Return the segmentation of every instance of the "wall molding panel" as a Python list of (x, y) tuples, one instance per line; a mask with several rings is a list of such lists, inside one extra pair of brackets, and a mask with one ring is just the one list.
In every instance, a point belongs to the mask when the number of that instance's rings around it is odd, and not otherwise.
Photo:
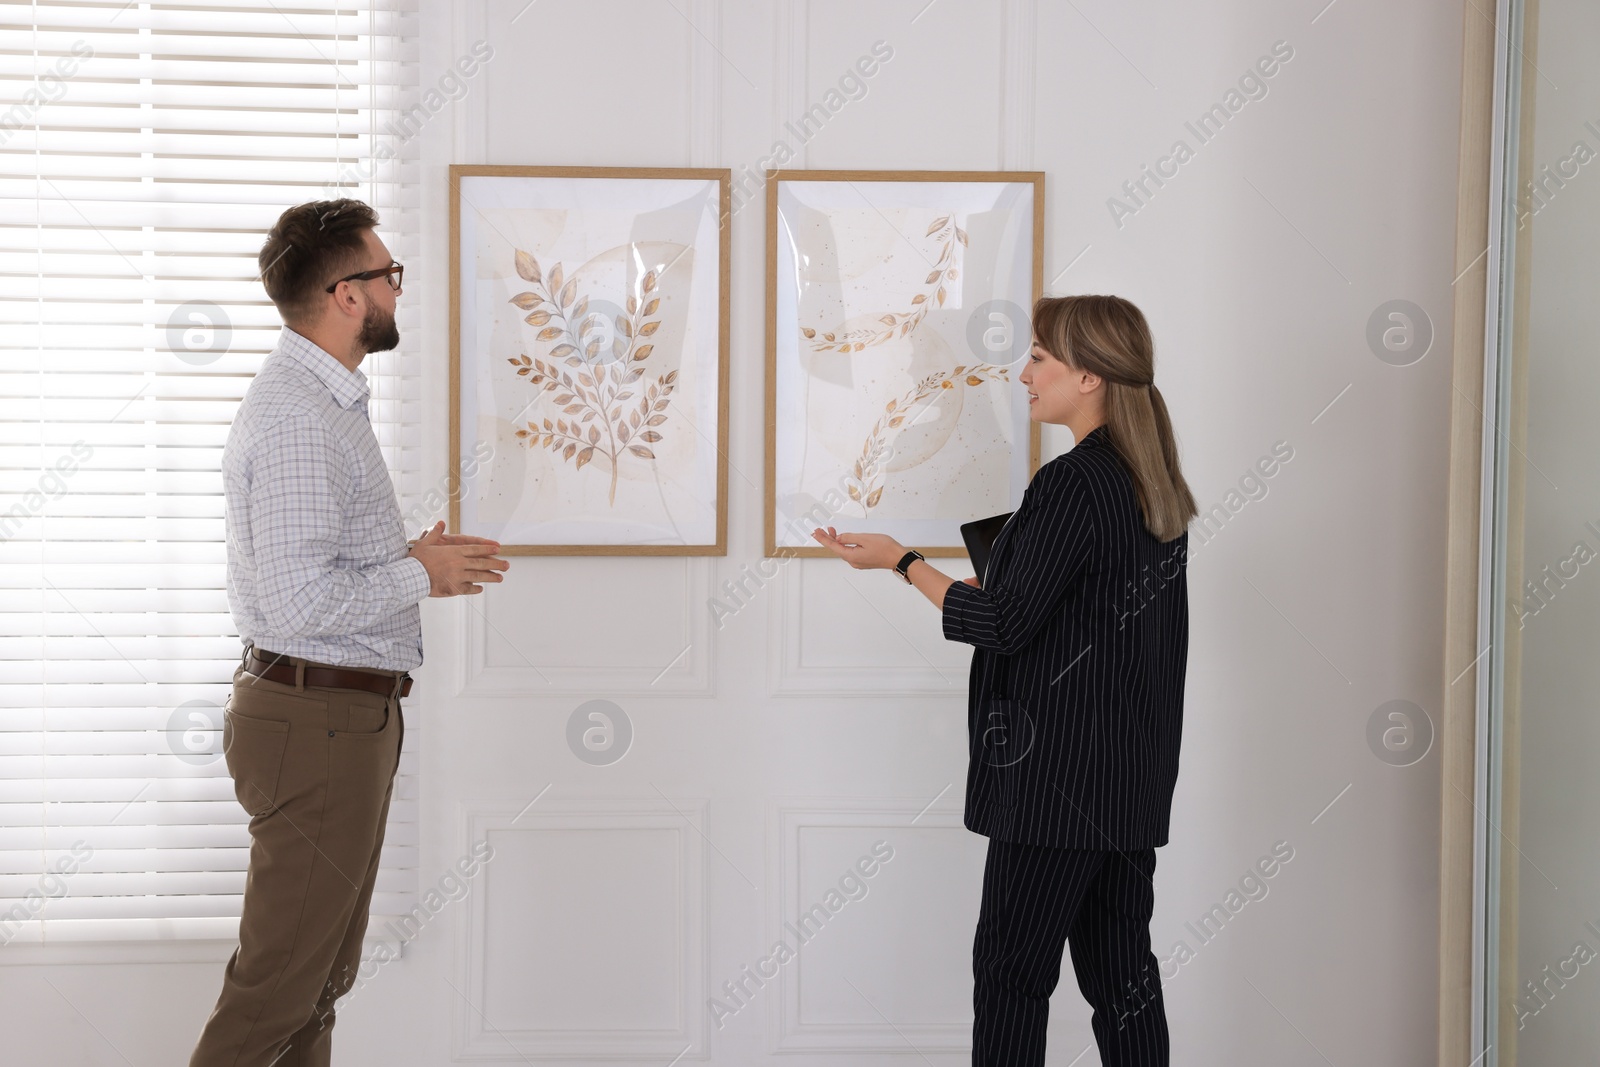
[[(707, 806), (705, 799), (594, 798), (529, 806), (461, 804), (458, 853), (465, 856), (476, 842), (486, 840), (497, 849), (461, 903), (466, 910), (458, 925), (453, 980), (457, 993), (452, 1032), (453, 1055), (456, 1060), (518, 1062), (539, 1058), (673, 1062), (706, 1058), (706, 984), (707, 900), (704, 841)], [(506, 883), (514, 847), (534, 849), (541, 834), (550, 847), (588, 836), (593, 840), (584, 849), (607, 849), (606, 835), (620, 832), (659, 839), (658, 851), (671, 852), (675, 877), (662, 884), (628, 886), (634, 894), (666, 893), (675, 925), (670, 938), (676, 944), (672, 988), (667, 994), (676, 1024), (665, 1027), (632, 1026), (623, 1013), (637, 1009), (626, 997), (618, 996), (614, 1024), (575, 1027), (521, 1026), (488, 1016), (498, 993), (495, 982), (515, 982), (518, 977), (490, 959), (490, 909), (507, 907), (495, 902), (494, 894), (516, 891)], [(573, 973), (563, 962), (544, 958), (522, 960), (527, 977), (540, 970)], [(563, 868), (561, 877), (582, 889), (583, 872)], [(627, 958), (600, 960), (599, 966), (626, 966)], [(530, 897), (527, 907), (536, 913), (541, 901)]]
[[(804, 107), (809, 97), (809, 78), (808, 73), (810, 9), (809, 0), (777, 0), (775, 18), (776, 37), (774, 111), (769, 134), (774, 135)], [(810, 166), (808, 142), (801, 141), (789, 166), (793, 169), (804, 169)]]
[(1004, 24), (1001, 95), (1001, 140), (999, 148), (999, 167), (1003, 170), (1032, 170), (1033, 166), (1037, 86), (1036, 81), (1038, 0), (1004, 0)]
[[(457, 684), (459, 695), (500, 697), (591, 696), (598, 690), (621, 695), (715, 695), (712, 617), (707, 603), (714, 595), (715, 568), (710, 557), (685, 557), (682, 561), (682, 613), (678, 620), (677, 638), (667, 644), (683, 651), (661, 661), (624, 666), (592, 665), (532, 664), (520, 651), (504, 658), (490, 658), (491, 639), (498, 629), (485, 613), (486, 607), (473, 603), (464, 612), (464, 638)], [(512, 644), (511, 637), (499, 631), (498, 642)]]
[[(806, 663), (804, 656), (805, 602), (800, 568), (812, 564), (844, 566), (836, 561), (792, 559), (775, 580), (779, 585), (768, 611), (767, 634), (769, 691), (772, 695), (915, 696), (965, 698), (969, 669), (967, 663), (955, 662), (941, 668), (932, 664), (892, 667), (869, 663), (853, 664)], [(863, 615), (870, 615), (880, 630), (893, 625), (863, 602)], [(914, 635), (901, 633), (907, 642), (914, 642)]]
[(690, 132), (687, 165), (693, 167), (722, 167), (722, 110), (723, 60), (721, 52), (722, 0), (691, 0), (687, 17), (691, 20), (691, 34), (689, 68), (690, 94)]
[[(766, 943), (796, 941), (785, 925), (794, 923), (801, 910), (818, 903), (803, 892), (802, 834), (811, 829), (879, 830), (891, 844), (908, 831), (950, 833), (972, 838), (963, 823), (962, 797), (947, 794), (930, 806), (926, 799), (854, 797), (776, 798), (769, 807), (769, 908)], [(883, 1018), (878, 1006), (872, 1004), (871, 1021), (802, 1021), (802, 1004), (807, 994), (806, 950), (802, 947), (797, 958), (779, 969), (776, 994), (768, 1003), (768, 1044), (771, 1052), (876, 1055), (914, 1051), (963, 1052), (971, 1048), (971, 1021), (919, 1023)], [(866, 906), (874, 890), (870, 890), (858, 906)], [(827, 937), (826, 926), (816, 936)]]

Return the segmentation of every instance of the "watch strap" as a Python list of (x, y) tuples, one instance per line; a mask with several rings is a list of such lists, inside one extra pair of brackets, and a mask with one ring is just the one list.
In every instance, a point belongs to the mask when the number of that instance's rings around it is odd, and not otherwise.
[(894, 568), (899, 575), (910, 585), (910, 581), (908, 572), (910, 564), (915, 560), (925, 560), (924, 556), (915, 550), (910, 550), (901, 558)]

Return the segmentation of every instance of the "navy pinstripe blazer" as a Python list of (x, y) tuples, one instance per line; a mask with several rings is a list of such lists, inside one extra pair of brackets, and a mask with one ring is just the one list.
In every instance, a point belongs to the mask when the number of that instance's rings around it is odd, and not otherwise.
[(945, 638), (974, 645), (969, 681), (969, 760), (964, 821), (969, 830), (995, 839), (1059, 847), (1126, 850), (1166, 844), (1179, 759), (1188, 637), (1186, 568), (1188, 532), (1163, 544), (1144, 528), (1131, 477), (1101, 425), (1034, 475), (1017, 510), (996, 539), (981, 588), (955, 582), (945, 594), (942, 619)]

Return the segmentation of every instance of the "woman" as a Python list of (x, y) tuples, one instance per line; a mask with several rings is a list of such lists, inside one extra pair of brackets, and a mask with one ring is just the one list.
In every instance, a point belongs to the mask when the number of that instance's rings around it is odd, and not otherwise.
[(1156, 846), (1165, 845), (1178, 764), (1187, 646), (1186, 529), (1197, 508), (1182, 474), (1167, 410), (1153, 382), (1153, 343), (1145, 319), (1134, 305), (1116, 296), (1041, 298), (1033, 308), (1033, 344), (1022, 373), (1032, 420), (1068, 426), (1076, 447), (1040, 467), (994, 545), (985, 575), (956, 582), (887, 535), (814, 530), (813, 536), (858, 569), (894, 568), (941, 610), (945, 637), (975, 646), (969, 681), (969, 752), (964, 825), (990, 838), (974, 950), (974, 1067), (1043, 1065), (1049, 998), (1058, 980), (1063, 944), (1069, 944), (1079, 988), (1094, 1010), (1093, 1029), (1106, 1066), (1168, 1064), (1168, 1036), (1159, 974), (1149, 937)]

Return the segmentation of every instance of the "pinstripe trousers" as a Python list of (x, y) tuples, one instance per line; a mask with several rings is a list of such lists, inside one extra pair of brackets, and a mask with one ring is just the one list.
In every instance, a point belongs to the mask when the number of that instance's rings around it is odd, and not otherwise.
[(1079, 988), (1093, 1010), (1092, 1026), (1104, 1067), (1167, 1067), (1169, 1042), (1158, 964), (1150, 949), (1149, 924), (1153, 908), (1154, 848), (1121, 851), (1056, 848), (990, 839), (986, 860), (980, 912), (973, 948), (974, 993), (973, 1067), (1043, 1067), (1050, 996), (1058, 982), (1064, 942), (1069, 946)]

